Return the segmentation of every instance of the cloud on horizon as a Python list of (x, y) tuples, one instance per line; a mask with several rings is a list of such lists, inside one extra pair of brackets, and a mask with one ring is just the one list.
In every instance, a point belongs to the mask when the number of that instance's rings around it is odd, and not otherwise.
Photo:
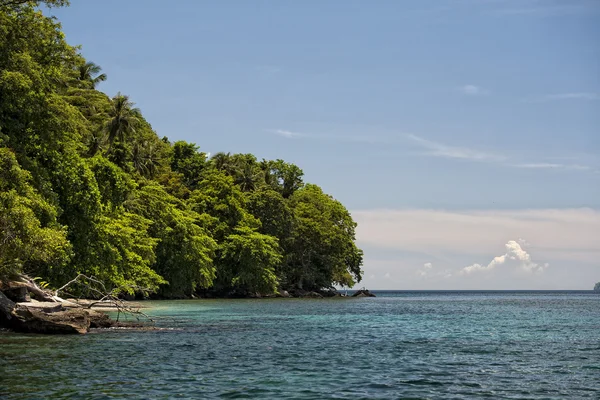
[(500, 210), (447, 211), (443, 210), (415, 209), (394, 210), (386, 209), (364, 210), (354, 210), (351, 214), (358, 224), (357, 233), (357, 240), (363, 245), (376, 248), (416, 252), (435, 256), (441, 254), (462, 254), (477, 257), (496, 253), (498, 243), (505, 243), (512, 238), (525, 238), (532, 243), (531, 247), (545, 259), (574, 260), (589, 262), (600, 261), (600, 223), (600, 210), (585, 208), (574, 209)]
[(529, 253), (526, 252), (517, 241), (511, 240), (505, 245), (506, 250), (505, 254), (495, 257), (486, 267), (477, 263), (471, 265), (463, 268), (460, 272), (460, 274), (468, 274), (480, 272), (492, 271), (498, 266), (506, 264), (512, 264), (523, 271), (533, 273), (541, 273), (550, 265), (546, 263), (542, 265), (533, 262)]
[[(357, 243), (365, 252), (365, 284), (371, 288), (402, 289), (587, 289), (590, 282), (599, 280), (600, 246), (600, 210), (581, 208), (577, 209), (497, 210), (450, 211), (422, 209), (390, 210), (354, 210), (352, 215), (357, 224)], [(492, 260), (487, 264), (472, 264), (474, 260)], [(504, 253), (498, 253), (502, 243), (506, 243)], [(383, 278), (386, 273), (392, 275), (391, 279)]]

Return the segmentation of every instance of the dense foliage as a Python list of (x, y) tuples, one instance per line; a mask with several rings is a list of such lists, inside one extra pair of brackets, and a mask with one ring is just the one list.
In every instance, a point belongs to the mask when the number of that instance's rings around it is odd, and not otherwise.
[(81, 272), (102, 280), (110, 287), (133, 293), (157, 292), (167, 297), (189, 296), (200, 290), (221, 293), (269, 293), (283, 289), (318, 290), (335, 284), (350, 286), (361, 279), (362, 252), (355, 245), (355, 224), (345, 207), (314, 185), (304, 183), (302, 169), (282, 160), (258, 160), (252, 154), (217, 154), (209, 159), (195, 144), (160, 138), (129, 97), (119, 93), (111, 98), (95, 88), (107, 78), (98, 65), (84, 59), (77, 49), (66, 43), (59, 22), (36, 9), (42, 2), (47, 6), (64, 6), (68, 1), (0, 0), (0, 277), (25, 272), (59, 286)]

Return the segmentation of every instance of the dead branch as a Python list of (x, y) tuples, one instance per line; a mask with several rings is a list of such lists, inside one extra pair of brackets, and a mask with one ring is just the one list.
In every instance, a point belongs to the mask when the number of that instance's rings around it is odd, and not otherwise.
[(19, 275), (19, 282), (24, 285), (25, 288), (30, 292), (36, 295), (41, 301), (52, 302), (58, 302), (53, 296), (43, 289), (39, 288), (35, 282), (35, 281), (24, 275)]
[(119, 321), (120, 314), (131, 315), (135, 317), (139, 321), (141, 316), (154, 323), (154, 320), (144, 313), (138, 308), (132, 307), (123, 300), (118, 298), (118, 294), (124, 289), (131, 289), (141, 291), (150, 291), (146, 288), (142, 288), (135, 286), (128, 286), (116, 288), (110, 291), (107, 290), (103, 282), (98, 280), (93, 277), (89, 277), (83, 274), (80, 274), (72, 280), (68, 282), (53, 293), (56, 298), (60, 292), (70, 294), (66, 289), (72, 286), (77, 285), (82, 287), (96, 296), (99, 300), (87, 304), (86, 308), (90, 309), (95, 305), (101, 304), (104, 305), (109, 304), (117, 310), (117, 321)]

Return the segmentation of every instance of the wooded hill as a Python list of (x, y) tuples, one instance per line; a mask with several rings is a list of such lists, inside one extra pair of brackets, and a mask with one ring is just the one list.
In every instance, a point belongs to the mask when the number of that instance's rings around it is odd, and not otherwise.
[(118, 288), (125, 293), (156, 293), (166, 297), (181, 297), (208, 290), (218, 293), (270, 293), (285, 289), (317, 290), (335, 285), (352, 286), (361, 279), (362, 252), (355, 244), (355, 224), (346, 208), (315, 185), (304, 182), (301, 168), (281, 160), (259, 160), (251, 154), (216, 154), (209, 159), (195, 144), (161, 138), (128, 96), (119, 93), (112, 97), (96, 89), (106, 78), (99, 66), (83, 58), (78, 48), (68, 44), (57, 20), (43, 14), (37, 6), (66, 6), (67, 0), (34, 1), (0, 0), (0, 275), (3, 279), (22, 273), (43, 279), (51, 287), (58, 287), (81, 273), (103, 281), (109, 289)]

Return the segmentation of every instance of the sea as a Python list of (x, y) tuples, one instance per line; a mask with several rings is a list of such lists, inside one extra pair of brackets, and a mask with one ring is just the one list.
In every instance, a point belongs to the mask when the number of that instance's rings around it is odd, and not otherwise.
[(146, 302), (146, 312), (155, 318), (158, 331), (108, 330), (73, 336), (49, 336), (0, 333), (0, 399), (27, 399), (389, 399), (600, 399), (600, 294), (589, 291), (447, 291), (375, 291), (375, 298), (196, 300)]

